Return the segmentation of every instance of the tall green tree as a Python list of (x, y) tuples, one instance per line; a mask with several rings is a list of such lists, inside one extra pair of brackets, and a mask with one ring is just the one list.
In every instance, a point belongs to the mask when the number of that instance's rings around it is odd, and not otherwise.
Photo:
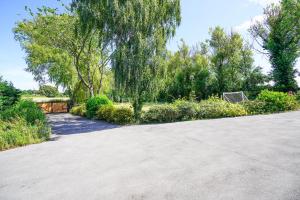
[(161, 87), (159, 95), (157, 100), (164, 101), (173, 101), (180, 98), (195, 100), (195, 98), (199, 100), (203, 99), (209, 96), (211, 90), (210, 86), (211, 82), (211, 77), (209, 61), (208, 57), (202, 53), (201, 49), (195, 47), (191, 48), (182, 40), (178, 51), (174, 53), (169, 53), (166, 59), (164, 75), (163, 77), (164, 83)]
[(55, 9), (44, 7), (38, 9), (37, 13), (33, 13), (30, 9), (31, 18), (18, 22), (14, 30), (16, 40), (19, 41), (26, 53), (27, 70), (33, 74), (36, 80), (42, 84), (47, 82), (51, 82), (58, 86), (61, 86), (67, 89), (72, 97), (78, 96), (78, 92), (83, 93), (88, 97), (100, 93), (103, 88), (103, 84), (109, 60), (107, 54), (98, 43), (98, 37), (99, 33), (95, 30), (84, 32), (78, 31), (79, 17), (74, 13), (66, 10), (62, 13), (58, 13)]
[(300, 55), (300, 0), (282, 0), (278, 6), (274, 4), (267, 7), (264, 11), (265, 18), (263, 22), (258, 22), (250, 28), (250, 32), (263, 49), (267, 52), (272, 68), (271, 74), (272, 78), (275, 83), (275, 87), (276, 89), (284, 92), (297, 90), (298, 86), (295, 79), (297, 71), (296, 72), (295, 66), (297, 59)]
[[(209, 49), (209, 54), (211, 61), (212, 66), (212, 70), (214, 74), (216, 82), (216, 92), (221, 96), (223, 92), (232, 92), (242, 90), (253, 90), (256, 85), (264, 83), (264, 77), (261, 70), (253, 66), (253, 62), (254, 63), (252, 50), (249, 47), (244, 41), (241, 35), (237, 33), (233, 32), (229, 34), (226, 33), (223, 28), (219, 27), (210, 30), (211, 38), (207, 42)], [(255, 74), (257, 82), (251, 82), (250, 78), (251, 79)]]
[(180, 11), (180, 0), (168, 0), (164, 1), (158, 0), (116, 0), (106, 1), (84, 0), (73, 0), (73, 9), (78, 11), (81, 21), (83, 30), (96, 29), (104, 33), (98, 40), (111, 45), (114, 49), (112, 60), (112, 64), (115, 75), (115, 86), (122, 92), (129, 96), (132, 102), (136, 119), (140, 118), (140, 114), (143, 104), (152, 93), (156, 87), (156, 80), (161, 52), (164, 51), (168, 39), (174, 35), (175, 31), (181, 20)]
[(242, 86), (241, 91), (246, 91), (249, 98), (255, 98), (261, 91), (261, 90), (265, 89), (265, 85), (269, 80), (268, 76), (264, 74), (261, 67), (258, 67), (254, 66), (253, 52), (248, 44), (245, 44), (241, 51), (241, 65), (240, 63), (241, 70), (242, 82)]

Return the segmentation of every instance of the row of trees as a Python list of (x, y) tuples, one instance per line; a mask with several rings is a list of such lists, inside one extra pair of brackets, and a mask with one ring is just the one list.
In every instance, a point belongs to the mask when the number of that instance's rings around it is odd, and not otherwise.
[(247, 91), (250, 95), (254, 95), (260, 91), (268, 80), (267, 76), (262, 73), (262, 68), (254, 66), (253, 54), (248, 44), (244, 42), (241, 35), (233, 32), (228, 35), (221, 27), (217, 27), (210, 30), (210, 39), (203, 43), (195, 47), (189, 47), (182, 41), (178, 52), (169, 55), (163, 68), (164, 75), (162, 89), (159, 94), (159, 99), (162, 100), (172, 101), (179, 98), (192, 99), (205, 99), (213, 95), (221, 95), (225, 92), (236, 91)]
[[(43, 7), (35, 14), (28, 8), (31, 18), (18, 23), (14, 30), (15, 36), (27, 53), (28, 71), (34, 75), (36, 80), (42, 83), (49, 81), (66, 89), (74, 102), (79, 102), (96, 94), (105, 93), (120, 97), (126, 97), (133, 105), (136, 118), (139, 118), (143, 103), (155, 99), (162, 101), (171, 101), (178, 98), (196, 99), (204, 99), (213, 94), (221, 95), (225, 91), (234, 91), (241, 90), (253, 92), (258, 92), (268, 80), (260, 68), (253, 65), (253, 54), (251, 49), (239, 34), (234, 32), (227, 34), (220, 26), (210, 30), (210, 38), (205, 42), (195, 47), (188, 47), (183, 41), (177, 52), (173, 53), (166, 51), (166, 42), (174, 36), (175, 32), (181, 21), (180, 6), (180, 0), (173, 0), (163, 1), (159, 0), (125, 1), (116, 0), (108, 1), (73, 0), (71, 5), (61, 13), (51, 8)], [(265, 10), (266, 20), (251, 27), (251, 33), (269, 55), (273, 69), (270, 77), (275, 83), (275, 88), (284, 91), (297, 90), (295, 64), (299, 55), (300, 27), (299, 23), (300, 4), (298, 0), (282, 0), (281, 5), (272, 5)]]

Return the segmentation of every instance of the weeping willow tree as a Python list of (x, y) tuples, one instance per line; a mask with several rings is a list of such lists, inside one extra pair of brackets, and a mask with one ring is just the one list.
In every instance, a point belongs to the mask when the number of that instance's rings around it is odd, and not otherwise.
[(77, 11), (80, 17), (83, 30), (96, 29), (101, 32), (99, 39), (100, 43), (105, 47), (111, 47), (112, 51), (111, 61), (115, 76), (115, 85), (119, 92), (124, 94), (129, 97), (132, 102), (136, 119), (140, 117), (143, 104), (154, 92), (156, 87), (156, 81), (161, 55), (166, 46), (167, 41), (174, 36), (177, 26), (179, 26), (181, 20), (180, 9), (180, 0), (87, 0), (73, 0), (72, 5), (73, 9)]
[(60, 86), (67, 90), (71, 98), (74, 102), (79, 103), (85, 99), (100, 93), (104, 93), (111, 87), (106, 82), (111, 80), (110, 75), (110, 69), (107, 64), (109, 59), (106, 50), (103, 50), (98, 43), (98, 36), (100, 33), (96, 30), (92, 30), (82, 33), (78, 27), (79, 23), (79, 19), (76, 14), (66, 10), (62, 13), (58, 13), (56, 9), (46, 7), (38, 8), (37, 13), (33, 13), (29, 8), (30, 17), (17, 23), (14, 29), (15, 39), (20, 43), (21, 47), (25, 50), (27, 66), (26, 70), (34, 75), (35, 80), (40, 84), (44, 84), (48, 82), (53, 83), (57, 86)]

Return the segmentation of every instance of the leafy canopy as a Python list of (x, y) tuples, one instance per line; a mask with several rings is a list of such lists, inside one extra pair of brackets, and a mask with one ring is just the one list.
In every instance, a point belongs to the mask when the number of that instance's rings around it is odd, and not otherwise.
[(164, 1), (158, 0), (117, 0), (107, 1), (85, 0), (73, 0), (73, 8), (78, 11), (81, 21), (83, 31), (87, 31), (94, 28), (103, 33), (99, 40), (105, 44), (109, 44), (113, 49), (112, 65), (115, 73), (115, 86), (122, 92), (130, 97), (134, 108), (136, 118), (139, 118), (143, 103), (151, 93), (155, 87), (155, 78), (157, 77), (159, 57), (161, 53), (165, 48), (167, 40), (175, 34), (175, 31), (181, 20), (180, 13), (180, 0), (168, 0)]
[(257, 22), (250, 30), (251, 33), (256, 40), (267, 53), (272, 66), (271, 76), (275, 83), (275, 88), (285, 92), (297, 90), (298, 87), (295, 79), (297, 71), (296, 72), (295, 66), (297, 59), (300, 55), (300, 22), (299, 24), (300, 16), (300, 0), (282, 0), (279, 5), (272, 5), (266, 8), (264, 11), (265, 18), (263, 22)]
[(59, 13), (54, 9), (46, 7), (38, 8), (37, 14), (30, 11), (32, 18), (18, 22), (14, 30), (16, 40), (19, 41), (26, 53), (27, 71), (31, 72), (39, 83), (43, 84), (50, 82), (67, 89), (71, 97), (78, 96), (83, 93), (83, 98), (87, 98), (95, 93), (99, 93), (104, 91), (103, 86), (108, 86), (105, 80), (107, 76), (107, 62), (106, 53), (99, 47), (97, 39), (99, 32), (95, 31), (83, 32), (78, 31), (79, 17), (74, 13), (66, 9), (63, 13)]

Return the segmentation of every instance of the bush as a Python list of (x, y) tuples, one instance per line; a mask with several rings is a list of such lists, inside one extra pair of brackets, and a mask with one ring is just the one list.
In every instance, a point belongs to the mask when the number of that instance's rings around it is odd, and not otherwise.
[(178, 108), (173, 105), (167, 104), (165, 105), (157, 105), (152, 107), (147, 111), (142, 113), (142, 119), (141, 117), (142, 122), (147, 123), (165, 123), (178, 121), (178, 120), (180, 116)]
[(48, 139), (50, 135), (51, 130), (47, 124), (46, 117), (40, 108), (33, 102), (29, 100), (22, 100), (16, 104), (16, 105), (9, 109), (7, 109), (0, 114), (0, 150), (3, 150), (15, 147), (34, 143), (38, 143)]
[(44, 113), (42, 111), (37, 105), (37, 104), (30, 100), (20, 100), (15, 106), (11, 108), (6, 110), (7, 111), (2, 112), (0, 118), (7, 121), (9, 120), (13, 120), (15, 118), (24, 118), (28, 124), (35, 125), (33, 124), (42, 123), (46, 123), (46, 117)]
[(104, 105), (102, 106), (101, 106), (97, 112), (97, 119), (102, 120), (104, 120), (108, 122), (112, 122), (114, 121), (113, 116), (114, 111), (115, 109), (113, 105)]
[(97, 119), (122, 125), (131, 124), (134, 120), (134, 115), (132, 109), (127, 107), (115, 107), (111, 105), (103, 105), (105, 106), (101, 106), (97, 112)]
[(235, 104), (227, 102), (215, 97), (210, 98), (210, 99), (200, 102), (197, 117), (200, 119), (212, 119), (216, 118), (233, 117), (243, 116), (247, 115), (247, 113), (246, 109), (242, 106), (238, 104)]
[(183, 100), (177, 100), (173, 105), (178, 109), (179, 113), (179, 119), (184, 121), (189, 120), (195, 119), (197, 117), (198, 109), (198, 104), (196, 103)]
[(267, 113), (266, 112), (265, 108), (266, 104), (266, 103), (262, 101), (255, 100), (253, 101), (246, 101), (241, 103), (241, 105), (245, 108), (248, 113), (249, 114), (254, 115)]
[(134, 114), (132, 109), (124, 107), (113, 108), (112, 118), (114, 123), (122, 125), (131, 124), (134, 120)]
[(44, 141), (48, 139), (50, 134), (50, 128), (43, 123), (37, 122), (36, 125), (28, 125), (28, 124), (25, 119), (21, 118), (16, 118), (10, 121), (0, 121), (0, 150), (4, 150), (19, 146), (23, 146), (29, 144), (38, 143)]
[(86, 116), (86, 105), (84, 104), (83, 104), (76, 106), (72, 107), (72, 109), (70, 111), (71, 114), (81, 116), (83, 117)]
[(298, 103), (295, 96), (290, 95), (286, 93), (281, 92), (277, 92), (265, 90), (261, 92), (258, 97), (257, 100), (265, 102), (265, 106), (264, 108), (266, 112), (271, 113), (283, 111), (287, 111), (294, 110), (298, 108)]
[(106, 105), (113, 105), (112, 101), (106, 96), (104, 95), (99, 95), (101, 96), (96, 96), (91, 98), (87, 101), (86, 106), (87, 111), (86, 114), (88, 118), (92, 118), (96, 117), (96, 113), (99, 109), (101, 106)]
[(12, 83), (8, 83), (8, 82), (3, 80), (1, 76), (0, 79), (0, 111), (2, 111), (11, 107), (12, 106), (19, 100), (21, 92), (12, 85)]

